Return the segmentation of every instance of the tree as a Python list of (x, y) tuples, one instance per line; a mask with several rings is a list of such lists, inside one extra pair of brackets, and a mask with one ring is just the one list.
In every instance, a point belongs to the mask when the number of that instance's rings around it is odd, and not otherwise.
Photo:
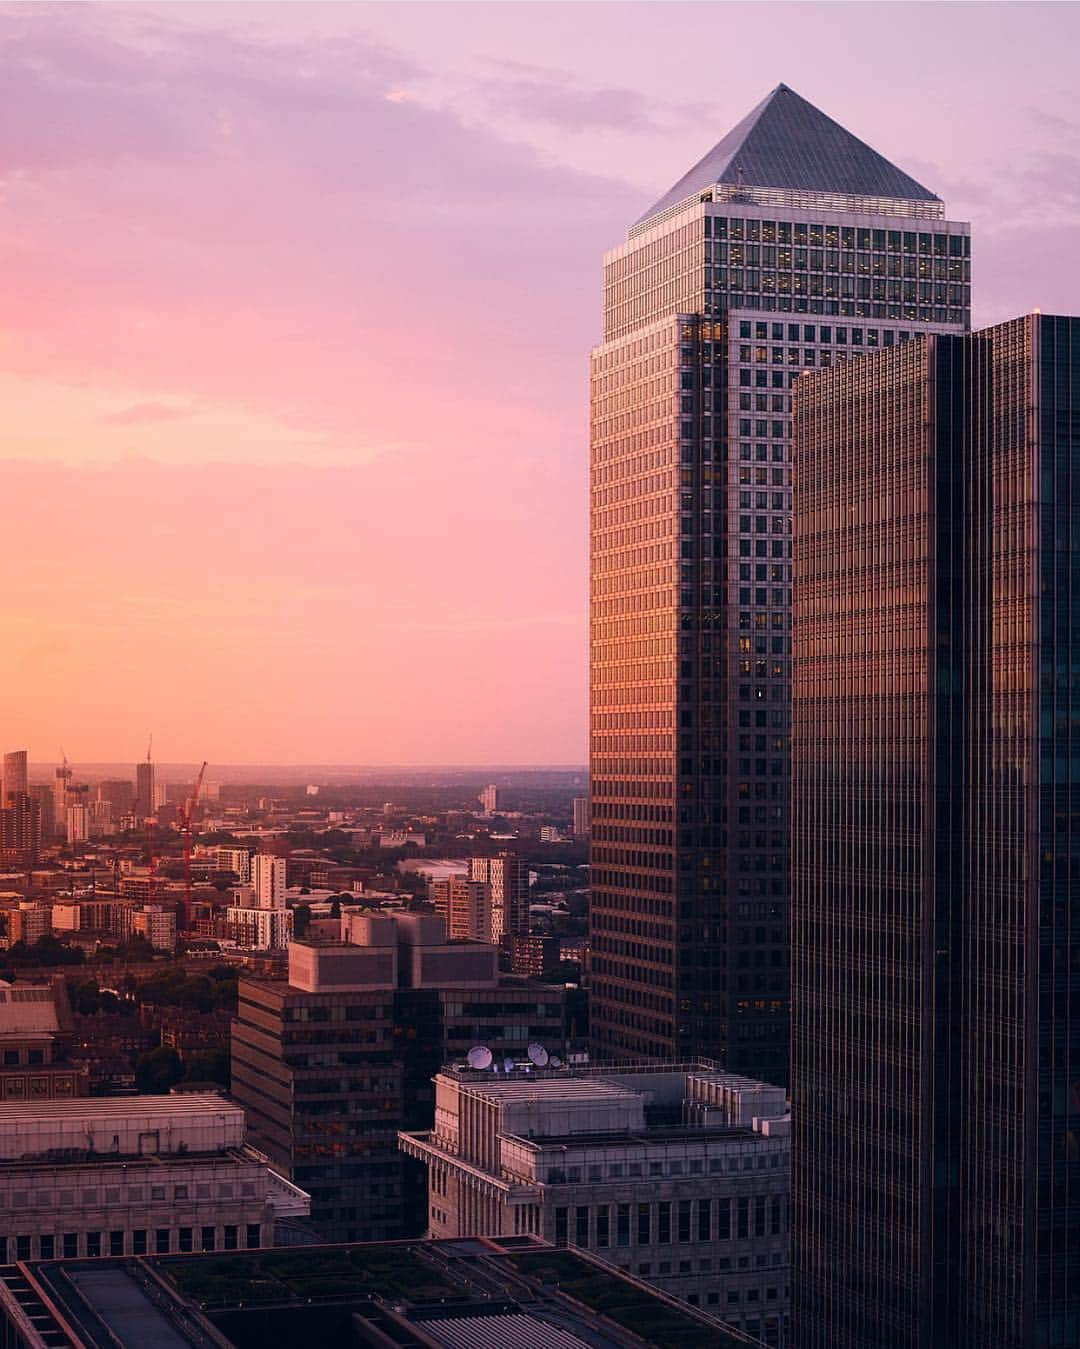
[(146, 937), (141, 932), (132, 935), (116, 947), (116, 956), (123, 960), (134, 962), (148, 961), (153, 960), (158, 953)]
[(87, 1015), (93, 1014), (100, 1010), (101, 1004), (101, 996), (98, 983), (95, 978), (69, 985), (69, 999), (72, 1009), (77, 1013)]
[(310, 906), (305, 903), (300, 903), (293, 909), (293, 934), (295, 938), (303, 938), (309, 930), (312, 916)]
[(5, 953), (5, 964), (12, 967), (23, 966), (33, 967), (82, 964), (85, 960), (85, 955), (81, 948), (70, 946), (49, 933), (28, 946), (24, 941), (15, 942)]
[(184, 1078), (184, 1069), (181, 1059), (174, 1048), (163, 1046), (140, 1056), (136, 1063), (135, 1077), (137, 1090), (144, 1094), (167, 1094), (169, 1090)]
[(192, 1054), (184, 1063), (184, 1081), (190, 1083), (214, 1082), (228, 1089), (231, 1082), (230, 1062), (228, 1054), (222, 1050), (208, 1050)]

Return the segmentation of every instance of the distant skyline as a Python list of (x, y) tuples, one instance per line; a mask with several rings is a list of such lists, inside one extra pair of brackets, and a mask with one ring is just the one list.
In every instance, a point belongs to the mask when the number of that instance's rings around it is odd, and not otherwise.
[(8, 279), (0, 299), (0, 385), (6, 413), (0, 456), (6, 571), (0, 614), (0, 740), (42, 762), (139, 760), (151, 726), (162, 760), (248, 764), (577, 764), (586, 755), (587, 353), (601, 332), (600, 255), (755, 102), (782, 80), (946, 199), (949, 218), (972, 220), (974, 326), (1028, 311), (1080, 311), (1074, 240), (1080, 217), (1080, 101), (1072, 66), (1080, 35), (1078, 7), (1038, 3), (904, 5), (35, 5), (0, 7), (0, 231)]

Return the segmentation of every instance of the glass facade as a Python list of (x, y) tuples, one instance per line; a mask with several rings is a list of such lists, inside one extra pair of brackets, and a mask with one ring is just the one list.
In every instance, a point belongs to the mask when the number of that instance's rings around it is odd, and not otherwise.
[(907, 345), (919, 333), (966, 331), (971, 297), (968, 226), (944, 220), (941, 202), (921, 203), (921, 217), (864, 213), (862, 200), (832, 194), (829, 207), (804, 205), (797, 193), (772, 192), (769, 202), (703, 199), (643, 222), (605, 259), (605, 342), (593, 353), (591, 404), (591, 1029), (593, 1053), (601, 1057), (708, 1055), (735, 1071), (786, 1084), (789, 1026), (789, 833), (791, 662), (791, 396), (800, 371), (838, 366), (856, 355)]
[(1080, 1005), (1080, 530), (1075, 507), (1080, 446), (1080, 321), (1034, 316), (966, 337), (935, 336), (798, 382), (795, 430), (792, 1027), (794, 1340), (802, 1349), (1080, 1345)]

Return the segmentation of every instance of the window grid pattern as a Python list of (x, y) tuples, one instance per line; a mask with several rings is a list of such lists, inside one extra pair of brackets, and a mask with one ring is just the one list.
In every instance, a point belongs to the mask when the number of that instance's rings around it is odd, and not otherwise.
[[(732, 1070), (786, 1084), (789, 1053), (789, 846), (791, 659), (791, 396), (801, 370), (833, 367), (868, 352), (902, 345), (922, 331), (963, 331), (967, 323), (969, 248), (965, 225), (841, 215), (780, 219), (766, 208), (702, 202), (695, 218), (680, 217), (608, 254), (605, 283), (607, 340), (593, 355), (591, 495), (591, 1035), (593, 1052), (602, 1056), (705, 1054)], [(769, 313), (760, 297), (765, 270), (827, 278), (833, 252), (853, 284), (903, 284), (956, 286), (955, 307), (915, 301), (911, 318), (887, 318), (888, 301), (850, 304), (797, 294), (795, 280)]]
[(1077, 1343), (1080, 1307), (1075, 1276), (1080, 1228), (1080, 1024), (1075, 995), (1080, 953), (1080, 530), (1073, 479), (1080, 456), (1080, 321), (1032, 316), (964, 339), (940, 337), (800, 381), (796, 396), (795, 599), (793, 869), (793, 1095), (794, 1320), (800, 1346), (1016, 1346)]

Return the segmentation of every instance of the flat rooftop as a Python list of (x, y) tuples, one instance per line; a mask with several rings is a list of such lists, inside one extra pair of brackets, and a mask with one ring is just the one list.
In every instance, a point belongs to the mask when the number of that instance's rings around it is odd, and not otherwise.
[(508, 1074), (502, 1077), (489, 1073), (471, 1080), (461, 1081), (460, 1085), (471, 1093), (500, 1103), (534, 1102), (549, 1103), (603, 1101), (638, 1101), (641, 1093), (609, 1079), (581, 1077), (547, 1077), (523, 1073)]
[(760, 1342), (586, 1254), (555, 1249), (529, 1237), (276, 1248), (225, 1253), (116, 1259), (32, 1261), (0, 1270), (0, 1303), (6, 1306), (31, 1292), (37, 1296), (30, 1349), (115, 1349), (118, 1343), (129, 1349), (254, 1349), (322, 1341), (325, 1345), (385, 1346), (392, 1343), (431, 1349), (753, 1349), (761, 1349)]
[(103, 1121), (138, 1118), (147, 1121), (181, 1120), (216, 1114), (243, 1115), (241, 1107), (217, 1092), (194, 1092), (169, 1095), (89, 1098), (14, 1102), (0, 1101), (0, 1130), (32, 1120), (35, 1124), (72, 1120)]
[(55, 992), (51, 987), (43, 985), (13, 986), (0, 982), (0, 1043), (5, 1037), (24, 1036), (28, 1034), (57, 1034), (61, 1029), (58, 1017)]
[(242, 1107), (214, 1092), (193, 1092), (174, 1095), (9, 1102), (0, 1102), (0, 1167), (5, 1163), (42, 1161), (56, 1156), (70, 1161), (84, 1156), (98, 1162), (121, 1157), (152, 1156), (176, 1157), (191, 1154), (210, 1154), (243, 1145), (245, 1134), (245, 1119)]
[(568, 1134), (536, 1135), (529, 1137), (511, 1134), (515, 1141), (538, 1151), (555, 1146), (570, 1148), (606, 1147), (628, 1144), (650, 1145), (660, 1143), (709, 1143), (750, 1141), (761, 1143), (770, 1141), (767, 1136), (743, 1127), (706, 1127), (689, 1125), (685, 1127), (650, 1127), (643, 1130), (623, 1130), (580, 1132)]

